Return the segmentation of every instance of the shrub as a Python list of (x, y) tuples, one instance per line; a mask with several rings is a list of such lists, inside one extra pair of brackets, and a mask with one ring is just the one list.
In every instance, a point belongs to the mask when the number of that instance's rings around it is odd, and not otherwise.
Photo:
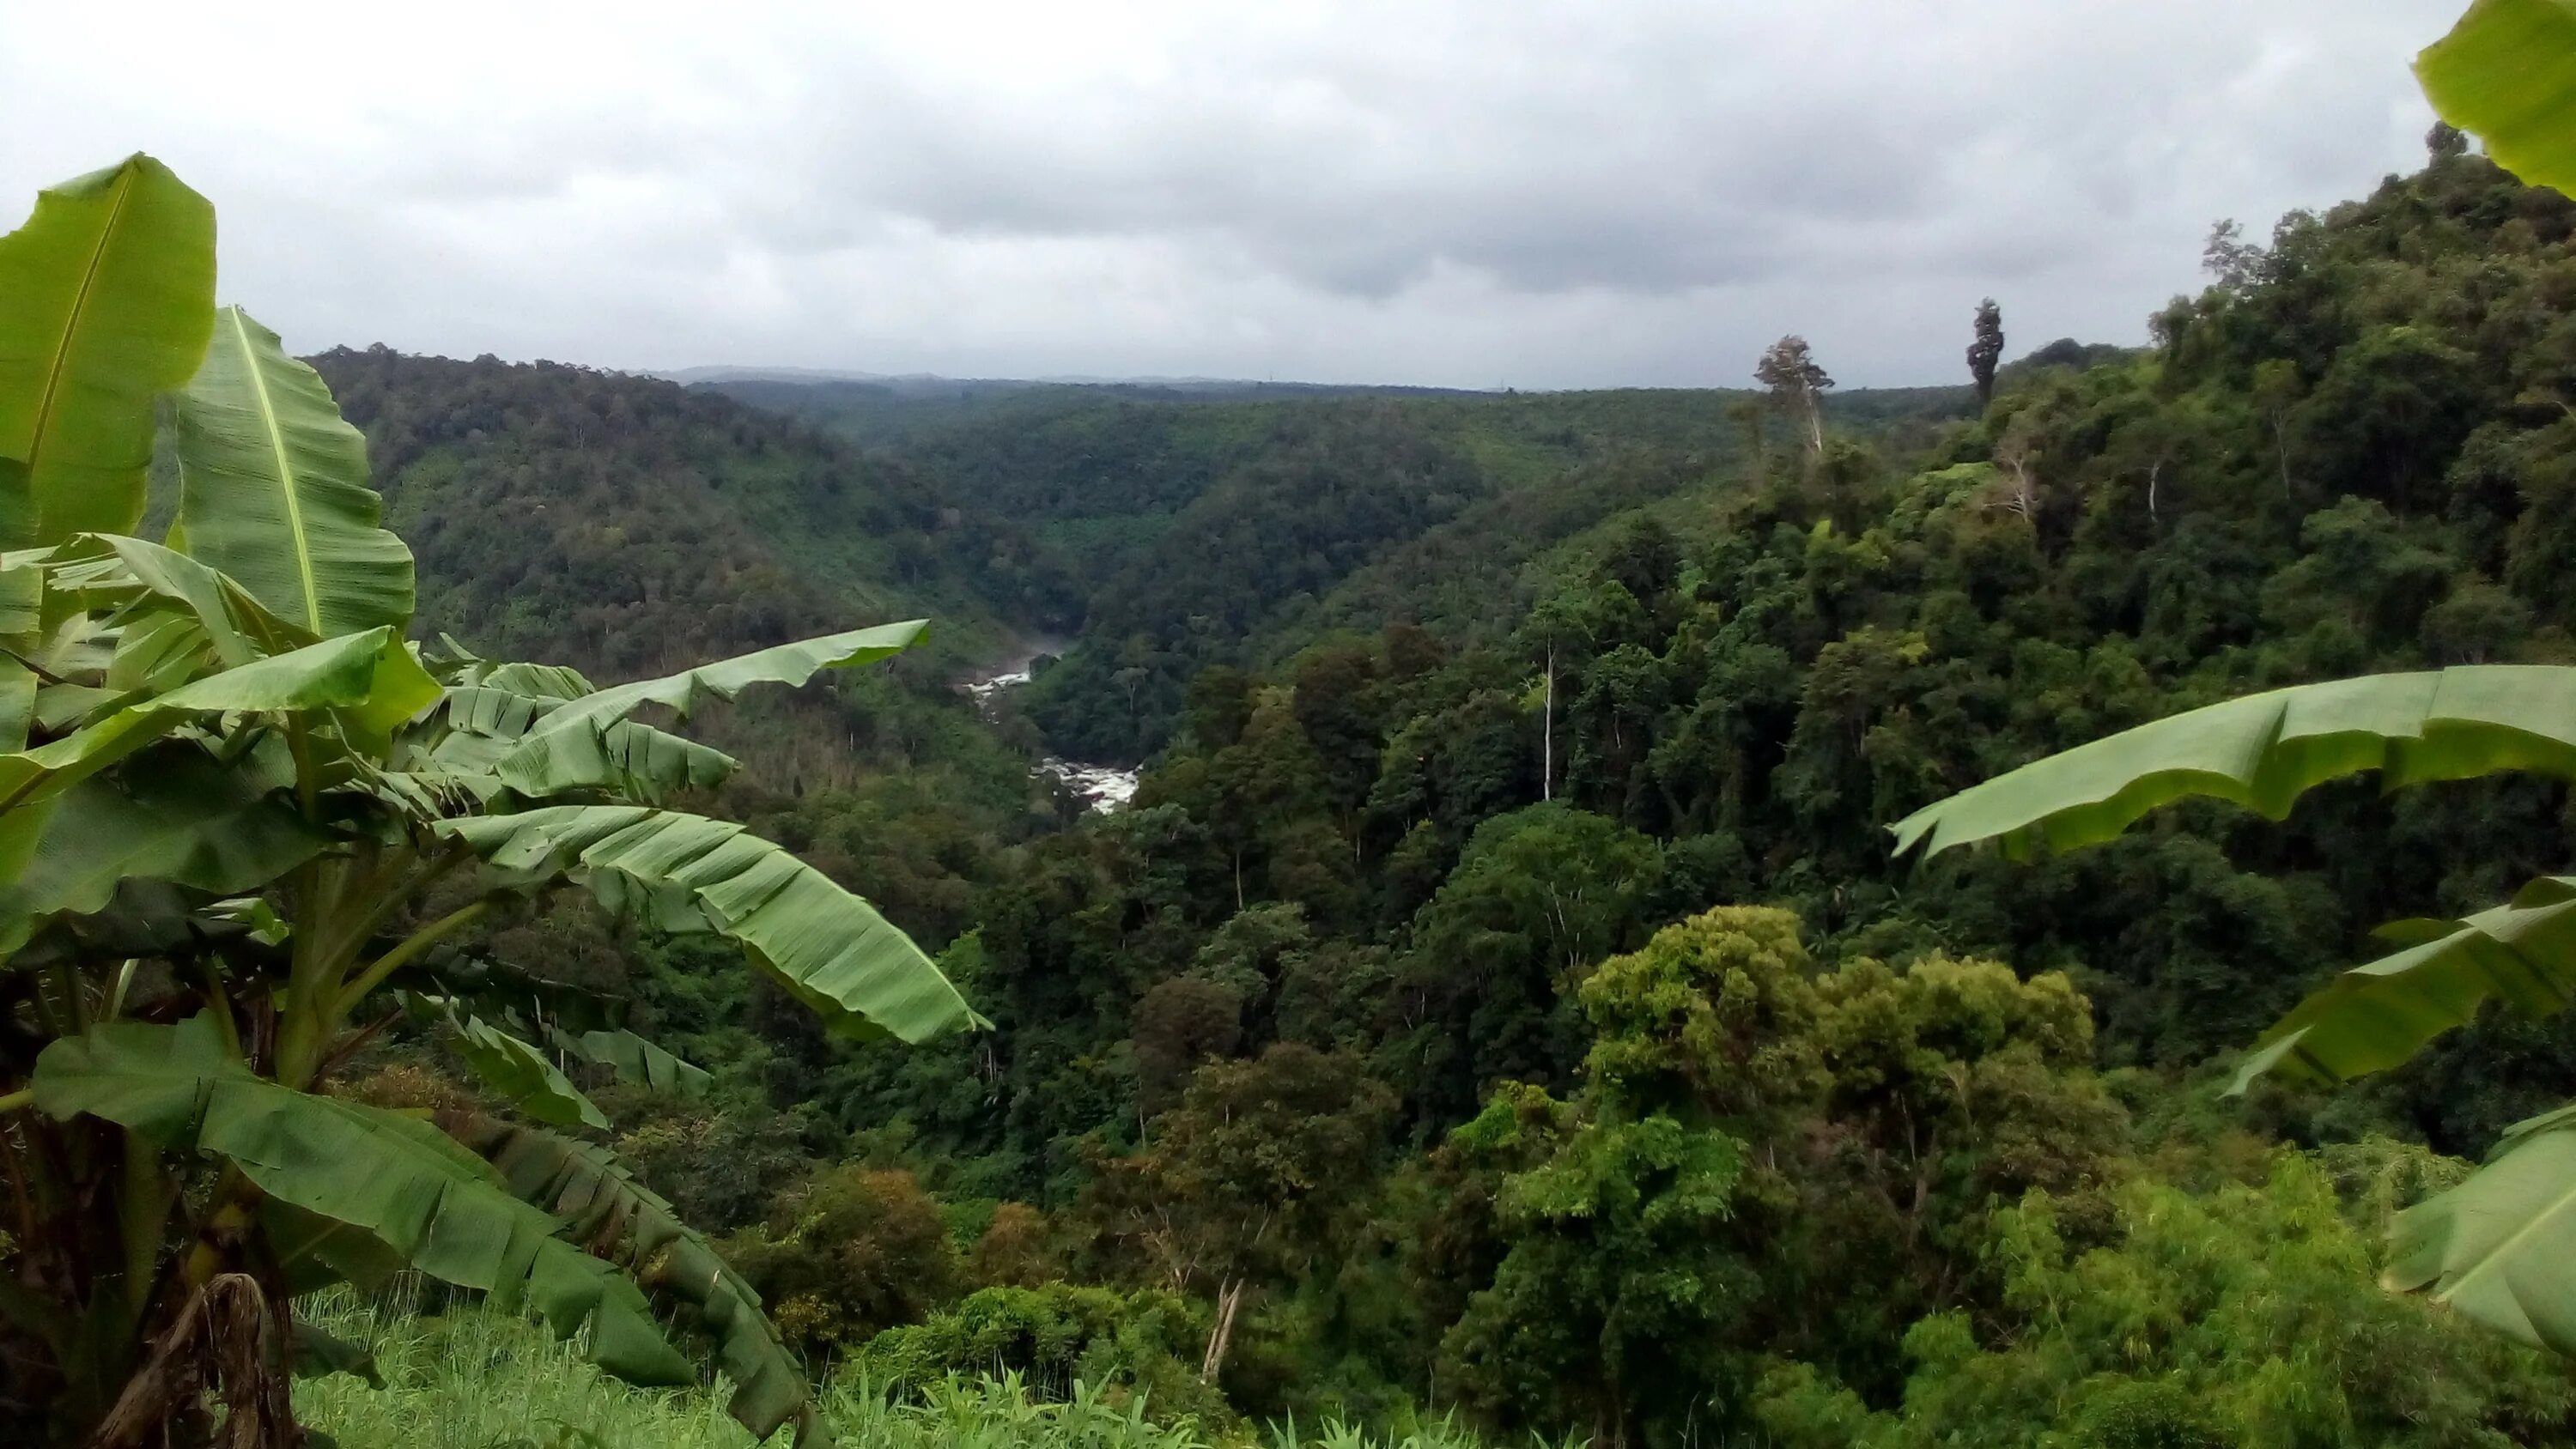
[(807, 1350), (857, 1347), (884, 1329), (916, 1321), (958, 1289), (960, 1271), (936, 1201), (907, 1172), (844, 1166), (820, 1172), (802, 1190), (783, 1199), (769, 1223), (730, 1239), (726, 1254), (769, 1304), (773, 1318), (790, 1345)]
[(1063, 1272), (1050, 1241), (1050, 1229), (1043, 1214), (1025, 1203), (1005, 1202), (998, 1204), (970, 1254), (968, 1274), (978, 1286), (1032, 1287), (1062, 1278)]
[(1188, 1362), (1208, 1330), (1200, 1311), (1175, 1295), (1149, 1290), (1129, 1292), (1057, 1282), (1035, 1288), (987, 1287), (915, 1325), (890, 1329), (867, 1344), (856, 1366), (863, 1375), (898, 1392), (921, 1393), (955, 1375), (1018, 1374), (1037, 1395), (1068, 1396), (1076, 1384), (1145, 1392), (1148, 1413), (1159, 1423), (1190, 1415), (1214, 1424), (1235, 1418), (1221, 1396), (1198, 1377)]

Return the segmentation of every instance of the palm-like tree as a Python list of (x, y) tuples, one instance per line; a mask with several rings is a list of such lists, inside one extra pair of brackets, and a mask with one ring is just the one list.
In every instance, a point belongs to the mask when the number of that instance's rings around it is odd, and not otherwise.
[[(380, 524), (362, 442), (315, 375), (242, 311), (214, 306), (213, 209), (157, 162), (140, 156), (44, 193), (26, 226), (0, 240), (0, 952), (0, 1159), (8, 1193), (0, 1303), (13, 1427), (43, 1442), (210, 1443), (220, 1398), (227, 1443), (296, 1443), (283, 1377), (292, 1363), (351, 1366), (361, 1350), (326, 1343), (292, 1316), (298, 1295), (409, 1269), (538, 1313), (622, 1376), (660, 1384), (694, 1379), (644, 1291), (689, 1307), (735, 1387), (732, 1412), (757, 1437), (793, 1422), (799, 1445), (825, 1442), (804, 1378), (743, 1281), (601, 1147), (554, 1129), (606, 1123), (558, 1065), (574, 1056), (628, 1078), (683, 1090), (705, 1076), (626, 1031), (551, 1029), (532, 1042), (452, 980), (462, 933), (492, 912), (558, 887), (586, 889), (609, 909), (663, 930), (712, 932), (838, 1031), (916, 1041), (980, 1022), (927, 956), (865, 903), (766, 840), (662, 802), (734, 770), (727, 755), (634, 716), (886, 658), (920, 633), (919, 620), (841, 633), (607, 689), (564, 667), (490, 661), (406, 641), (415, 596), (410, 551)], [(406, 1116), (329, 1093), (334, 1066), (405, 1007), (447, 1017), (458, 1057), (524, 1119)], [(135, 537), (164, 399), (181, 476), (177, 520), (160, 543)]]

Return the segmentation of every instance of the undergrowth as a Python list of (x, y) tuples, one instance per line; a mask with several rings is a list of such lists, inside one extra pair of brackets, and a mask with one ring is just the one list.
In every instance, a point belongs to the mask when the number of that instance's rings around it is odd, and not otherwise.
[[(294, 1401), (301, 1421), (349, 1449), (741, 1449), (749, 1440), (723, 1411), (726, 1386), (686, 1390), (642, 1390), (605, 1376), (572, 1345), (556, 1341), (536, 1324), (475, 1306), (421, 1315), (328, 1293), (301, 1308), (316, 1327), (371, 1348), (382, 1389), (347, 1373), (298, 1381)], [(853, 1377), (831, 1378), (820, 1389), (821, 1411), (845, 1449), (1423, 1449), (1477, 1449), (1467, 1432), (1442, 1423), (1390, 1438), (1338, 1423), (1274, 1426), (1258, 1436), (1214, 1436), (1190, 1419), (1164, 1427), (1148, 1420), (1142, 1395), (1077, 1383), (1070, 1398), (1054, 1402), (1030, 1393), (1015, 1375), (949, 1379), (901, 1399)]]

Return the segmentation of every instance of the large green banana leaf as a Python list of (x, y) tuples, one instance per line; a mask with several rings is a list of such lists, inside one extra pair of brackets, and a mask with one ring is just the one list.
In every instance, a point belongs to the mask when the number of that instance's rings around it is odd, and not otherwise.
[(575, 1035), (557, 1028), (548, 1037), (556, 1048), (608, 1070), (621, 1082), (691, 1098), (703, 1096), (713, 1082), (711, 1074), (635, 1033), (626, 1030), (594, 1029)]
[(0, 954), (15, 949), (38, 922), (59, 912), (90, 913), (107, 908), (120, 881), (131, 879), (161, 880), (220, 895), (258, 889), (330, 846), (332, 837), (310, 825), (283, 793), (295, 780), (282, 743), (256, 750), (227, 766), (190, 741), (165, 741), (129, 759), (114, 780), (94, 776), (72, 785), (44, 816), (30, 856), (0, 890)]
[(595, 692), (596, 686), (570, 666), (514, 662), (484, 667), (468, 682), (515, 694), (545, 699), (568, 700)]
[(817, 637), (703, 665), (669, 676), (610, 687), (568, 701), (545, 713), (501, 760), (495, 772), (512, 788), (538, 798), (562, 787), (554, 782), (588, 772), (598, 736), (646, 704), (663, 704), (685, 716), (705, 694), (728, 700), (753, 684), (801, 685), (824, 669), (855, 666), (889, 657), (910, 645), (926, 626), (926, 621), (914, 620)]
[(211, 1015), (201, 1014), (175, 1026), (120, 1021), (53, 1042), (39, 1055), (32, 1083), (38, 1108), (59, 1119), (85, 1114), (118, 1124), (169, 1151), (203, 1151), (232, 1163), (270, 1199), (363, 1230), (432, 1278), (488, 1293), (502, 1308), (533, 1307), (564, 1337), (589, 1329), (591, 1353), (605, 1369), (641, 1383), (674, 1384), (694, 1381), (689, 1365), (664, 1339), (639, 1289), (627, 1276), (559, 1237), (557, 1220), (510, 1193), (492, 1167), (426, 1122), (345, 1100), (297, 1092), (256, 1075), (228, 1055)]
[(292, 1295), (299, 1296), (342, 1285), (351, 1285), (363, 1293), (375, 1293), (391, 1283), (407, 1266), (403, 1256), (380, 1239), (353, 1225), (300, 1209), (271, 1196), (260, 1203), (261, 1222), (269, 1248)]
[(2420, 54), (2415, 69), (2427, 97), (2444, 120), (2482, 138), (2492, 159), (2527, 182), (2576, 194), (2576, 5), (2566, 0), (2476, 0), (2449, 34)]
[(157, 396), (185, 384), (206, 350), (213, 319), (215, 227), (212, 207), (156, 160), (140, 155), (42, 192), (27, 223), (0, 240), (0, 456), (20, 465), (0, 472), (0, 549), (55, 543), (82, 531), (129, 532), (142, 515)]
[[(124, 700), (170, 692), (199, 674), (207, 663), (208, 639), (194, 621), (177, 615), (163, 614), (131, 619), (118, 629), (104, 681), (104, 689)], [(83, 723), (97, 711), (83, 714)]]
[(760, 1441), (793, 1420), (798, 1449), (820, 1449), (832, 1440), (811, 1407), (806, 1377), (763, 1312), (758, 1294), (719, 1257), (703, 1236), (686, 1226), (668, 1202), (643, 1185), (607, 1149), (533, 1128), (451, 1113), (440, 1120), (450, 1134), (492, 1162), (519, 1196), (562, 1217), (571, 1233), (633, 1268), (653, 1286), (687, 1301), (717, 1341), (720, 1366), (736, 1386), (728, 1411)]
[(319, 374), (287, 353), (275, 335), (235, 306), (219, 310), (213, 342), (177, 407), (181, 493), (176, 531), (187, 553), (236, 580), (269, 609), (319, 638), (409, 622), (414, 606), (414, 559), (402, 540), (378, 525), (382, 501), (369, 487), (364, 438), (342, 418)]
[(439, 691), (399, 637), (387, 626), (348, 635), (207, 676), (168, 693), (121, 709), (107, 718), (35, 749), (0, 755), (0, 811), (47, 798), (137, 750), (190, 717), (209, 714), (339, 709), (362, 721), (407, 718), (435, 701)]
[(35, 673), (14, 656), (0, 655), (0, 752), (16, 753), (25, 750), (34, 721), (38, 686)]
[(864, 1033), (872, 1025), (912, 1043), (982, 1022), (930, 958), (869, 905), (779, 847), (731, 823), (645, 806), (550, 806), (519, 814), (438, 821), (434, 828), (463, 842), (497, 868), (535, 882), (569, 872), (613, 910), (669, 931), (713, 931), (734, 941), (781, 986), (840, 1030)]
[[(44, 568), (40, 560), (15, 563), (0, 561), (0, 638), (23, 640), (41, 627), (44, 586)], [(0, 491), (5, 491), (7, 471), (15, 464), (0, 463)]]
[(1899, 854), (1923, 843), (1926, 855), (1991, 837), (2016, 858), (2041, 845), (2060, 851), (2110, 838), (2151, 809), (2194, 794), (2232, 801), (2277, 821), (2306, 789), (2336, 777), (2377, 769), (2387, 788), (2516, 768), (2576, 780), (2576, 666), (2489, 665), (2371, 676), (2271, 691), (2197, 709), (2101, 739), (2009, 772), (1911, 814), (1892, 828)]
[[(89, 535), (71, 541), (55, 552), (54, 566), (60, 574), (80, 570), (94, 607), (111, 607), (127, 618), (156, 602), (195, 624), (214, 657), (226, 667), (235, 667), (266, 655), (282, 653), (317, 642), (318, 636), (280, 619), (236, 581), (195, 558), (149, 541), (121, 535)], [(113, 572), (92, 566), (109, 560), (118, 566)]]
[(2396, 1215), (2391, 1224), (2392, 1253), (2382, 1281), (2397, 1291), (2430, 1290), (2433, 1298), (2479, 1322), (2563, 1354), (2576, 1354), (2576, 1126), (2566, 1107), (2510, 1130), (2488, 1163), (2454, 1188)]
[(683, 789), (718, 785), (739, 769), (740, 762), (719, 749), (632, 720), (557, 732), (541, 754), (517, 757), (516, 747), (560, 702), (489, 684), (448, 688), (445, 710), (450, 731), (431, 751), (433, 761), (463, 778), (489, 774), (493, 784), (536, 800), (591, 788), (608, 790), (630, 799), (656, 803)]
[(405, 1003), (415, 1015), (443, 1019), (453, 1032), (452, 1047), (472, 1072), (522, 1114), (552, 1126), (606, 1129), (611, 1123), (595, 1104), (563, 1075), (540, 1049), (467, 1011), (460, 1011), (452, 999), (405, 992)]
[(2384, 928), (2382, 934), (2416, 942), (2406, 949), (2347, 971), (2297, 1006), (2269, 1031), (2241, 1067), (2234, 1088), (2241, 1092), (2257, 1075), (2276, 1071), (2294, 1078), (2330, 1084), (2401, 1065), (2440, 1033), (2468, 1024), (2493, 999), (2528, 1017), (2546, 1017), (2576, 1001), (2576, 877), (2546, 877), (2525, 886), (2512, 902), (2456, 921), (2409, 921)]

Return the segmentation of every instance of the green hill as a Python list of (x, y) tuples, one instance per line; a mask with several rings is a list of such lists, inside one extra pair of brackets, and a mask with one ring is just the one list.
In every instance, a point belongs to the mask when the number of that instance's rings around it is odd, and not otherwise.
[(391, 523), (404, 530), (420, 559), (424, 619), (503, 654), (563, 659), (610, 677), (652, 672), (667, 662), (730, 652), (845, 623), (932, 613), (940, 619), (937, 650), (957, 659), (992, 650), (1004, 627), (1062, 617), (1069, 594), (1010, 516), (948, 492), (937, 476), (860, 450), (794, 420), (660, 380), (555, 364), (523, 365), (407, 356), (380, 349), (336, 351), (311, 359), (364, 432)]

